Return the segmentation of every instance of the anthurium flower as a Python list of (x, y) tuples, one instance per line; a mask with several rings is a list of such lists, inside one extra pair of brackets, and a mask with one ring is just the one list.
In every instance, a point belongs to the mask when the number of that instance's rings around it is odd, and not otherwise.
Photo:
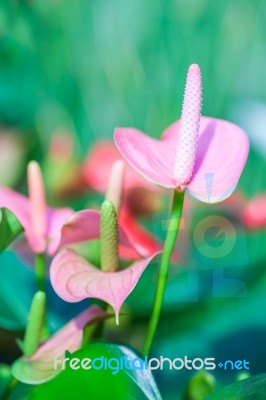
[(48, 381), (52, 379), (62, 371), (63, 361), (66, 356), (66, 351), (72, 353), (79, 349), (81, 346), (83, 338), (83, 330), (85, 326), (108, 318), (110, 315), (97, 306), (91, 306), (65, 325), (65, 326), (46, 341), (38, 348), (34, 354), (28, 357), (24, 356), (15, 361), (12, 367), (12, 372), (15, 378), (24, 383), (29, 384), (40, 384)]
[(250, 229), (256, 229), (265, 228), (266, 226), (266, 194), (259, 194), (249, 201), (246, 204), (243, 211), (243, 221), (245, 226)]
[(211, 203), (219, 202), (230, 196), (236, 187), (247, 158), (249, 146), (247, 136), (241, 128), (227, 121), (208, 117), (201, 117), (201, 100), (202, 94), (200, 66), (194, 64), (190, 66), (188, 72), (181, 120), (174, 123), (164, 132), (161, 140), (156, 140), (147, 136), (135, 128), (117, 128), (114, 136), (115, 144), (122, 155), (134, 169), (150, 182), (165, 188), (182, 190), (186, 189), (193, 197), (204, 202)]
[(141, 275), (152, 260), (158, 253), (155, 253), (149, 257), (139, 257), (139, 260), (133, 263), (125, 269), (119, 269), (118, 250), (118, 243), (119, 241), (117, 219), (115, 209), (111, 201), (105, 201), (102, 206), (101, 211), (101, 270), (85, 260), (72, 250), (66, 249), (58, 253), (53, 260), (50, 269), (50, 277), (52, 285), (57, 294), (64, 300), (70, 302), (78, 302), (86, 298), (96, 298), (104, 301), (111, 305), (115, 310), (117, 324), (119, 312), (123, 303), (135, 287)]
[[(75, 213), (69, 208), (59, 208), (55, 209), (47, 207), (41, 171), (37, 162), (31, 161), (28, 167), (28, 184), (29, 198), (9, 188), (0, 187), (0, 207), (4, 207), (13, 212), (20, 222), (24, 229), (26, 237), (21, 239), (15, 244), (15, 248), (24, 259), (30, 259), (29, 248), (33, 254), (40, 254), (46, 252), (51, 256), (61, 247), (70, 244), (78, 243), (88, 240), (98, 239), (100, 234), (100, 212), (96, 210), (85, 210)], [(120, 229), (121, 240), (125, 246), (132, 248), (124, 231)]]
[(48, 208), (46, 204), (45, 195), (41, 172), (38, 164), (34, 161), (29, 163), (28, 170), (28, 186), (29, 198), (11, 189), (3, 187), (0, 187), (0, 207), (4, 207), (12, 211), (20, 222), (24, 229), (27, 242), (32, 252), (36, 254), (45, 252), (46, 250), (51, 256), (55, 252), (59, 245), (61, 238), (61, 231), (63, 226), (67, 219), (73, 212), (71, 209), (67, 208), (56, 209)]

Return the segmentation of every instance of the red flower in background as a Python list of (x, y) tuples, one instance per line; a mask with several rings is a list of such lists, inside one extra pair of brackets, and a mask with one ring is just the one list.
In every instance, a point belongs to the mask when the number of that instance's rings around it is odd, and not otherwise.
[(265, 228), (266, 226), (266, 194), (259, 194), (248, 202), (244, 208), (243, 213), (243, 218), (244, 224), (247, 228), (252, 229), (256, 229)]

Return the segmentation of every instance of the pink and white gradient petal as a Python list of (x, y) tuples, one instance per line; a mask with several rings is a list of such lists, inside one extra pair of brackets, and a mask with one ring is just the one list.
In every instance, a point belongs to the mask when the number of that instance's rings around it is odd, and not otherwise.
[[(209, 203), (215, 203), (223, 200), (230, 196), (236, 187), (247, 159), (249, 149), (249, 145), (247, 137), (244, 131), (234, 124), (223, 120), (205, 117), (201, 117), (197, 148), (196, 158), (192, 175), (186, 187), (191, 196), (204, 202)], [(115, 142), (121, 153), (130, 164), (141, 174), (147, 179), (156, 184), (169, 188), (176, 188), (177, 184), (174, 180), (173, 176), (175, 156), (175, 149), (177, 145), (180, 133), (180, 121), (177, 121), (168, 127), (164, 132), (161, 141), (155, 140), (136, 130), (129, 128), (118, 128), (115, 132)]]
[(196, 159), (192, 176), (187, 185), (188, 192), (195, 198), (207, 203), (214, 203), (222, 201), (229, 197), (235, 189), (237, 185), (248, 156), (249, 146), (247, 137), (244, 131), (234, 124), (224, 120), (203, 117), (201, 118)]

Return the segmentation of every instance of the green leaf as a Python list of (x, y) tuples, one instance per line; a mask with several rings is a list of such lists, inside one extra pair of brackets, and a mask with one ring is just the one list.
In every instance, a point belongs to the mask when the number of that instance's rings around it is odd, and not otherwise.
[(266, 391), (266, 374), (262, 374), (235, 383), (223, 389), (212, 395), (208, 396), (205, 400), (225, 400), (223, 399), (230, 400), (264, 400)]
[[(34, 271), (26, 268), (22, 262), (17, 258), (15, 254), (9, 251), (7, 251), (0, 254), (0, 267), (1, 271), (0, 288), (0, 326), (8, 330), (14, 330), (19, 331), (25, 328), (29, 311), (32, 298), (36, 289)], [(1, 336), (0, 338), (0, 346), (1, 344)]]
[[(104, 368), (96, 370), (92, 368), (87, 370), (81, 368), (75, 370), (70, 368), (69, 363), (66, 363), (66, 369), (55, 379), (40, 386), (38, 390), (32, 396), (31, 400), (42, 400), (46, 398), (50, 400), (54, 400), (58, 399), (58, 393), (65, 400), (73, 400), (73, 398), (108, 399), (125, 400), (134, 399), (143, 400), (147, 399), (152, 400), (160, 400), (161, 397), (154, 380), (152, 376), (148, 370), (126, 369), (126, 368), (118, 370), (118, 360), (122, 360), (126, 358), (133, 359), (140, 357), (135, 353), (126, 347), (113, 344), (103, 343), (94, 343), (72, 354), (71, 359), (77, 358), (81, 360), (87, 358), (93, 359), (103, 357), (108, 360), (112, 364), (112, 368)], [(98, 367), (102, 363), (98, 359), (97, 363)]]
[(0, 252), (4, 251), (23, 231), (23, 227), (22, 226), (14, 214), (10, 211), (5, 208), (1, 208), (0, 211)]
[(6, 389), (11, 379), (12, 379), (12, 375), (9, 366), (5, 364), (0, 364), (0, 396), (2, 396)]
[(29, 400), (31, 397), (31, 393), (33, 393), (36, 387), (32, 385), (26, 385), (18, 382), (13, 378), (11, 373), (10, 366), (4, 364), (0, 364), (0, 398), (7, 400)]

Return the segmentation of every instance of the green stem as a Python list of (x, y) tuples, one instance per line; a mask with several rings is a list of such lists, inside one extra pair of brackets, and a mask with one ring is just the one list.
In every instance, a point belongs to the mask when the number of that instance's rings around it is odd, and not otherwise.
[(85, 327), (83, 331), (83, 335), (82, 348), (87, 346), (91, 341), (92, 337), (93, 337), (95, 332), (97, 329), (98, 324), (96, 323), (92, 324), (90, 324)]
[(164, 296), (165, 289), (167, 281), (169, 267), (170, 265), (172, 252), (173, 252), (179, 229), (183, 205), (184, 196), (184, 192), (180, 192), (175, 190), (174, 194), (172, 207), (169, 224), (165, 241), (164, 246), (159, 274), (156, 291), (152, 312), (151, 317), (149, 323), (143, 351), (144, 355), (149, 354), (151, 349), (158, 324), (162, 308)]
[(38, 290), (45, 292), (45, 265), (44, 254), (37, 254), (35, 258), (35, 269), (36, 273), (37, 285)]
[[(35, 271), (38, 291), (43, 291), (46, 295), (45, 280), (46, 269), (45, 266), (45, 257), (44, 253), (40, 253), (42, 254), (36, 254), (35, 259)], [(49, 335), (49, 331), (47, 321), (46, 309), (45, 311), (44, 318), (44, 326), (43, 328), (42, 339), (46, 339)]]
[(4, 392), (1, 397), (1, 400), (7, 400), (12, 391), (16, 386), (19, 382), (16, 378), (13, 377), (9, 382)]

